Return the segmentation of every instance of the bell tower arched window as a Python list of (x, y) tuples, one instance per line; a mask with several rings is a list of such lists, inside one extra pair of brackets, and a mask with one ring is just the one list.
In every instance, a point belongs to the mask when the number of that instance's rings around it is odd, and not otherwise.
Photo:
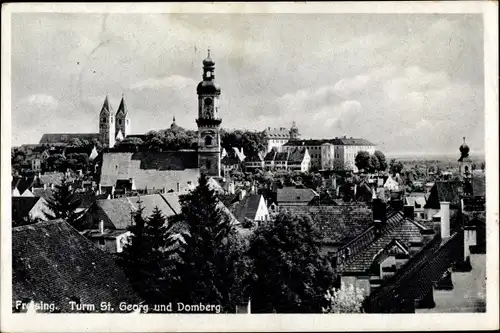
[(205, 146), (211, 146), (213, 144), (213, 140), (211, 136), (206, 136), (205, 139)]

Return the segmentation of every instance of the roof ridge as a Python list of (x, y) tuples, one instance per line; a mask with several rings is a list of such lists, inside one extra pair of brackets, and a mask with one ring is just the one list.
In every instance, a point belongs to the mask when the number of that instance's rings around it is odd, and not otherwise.
[(165, 195), (160, 193), (160, 196), (165, 202), (174, 213), (176, 215), (178, 215), (178, 211), (177, 213), (172, 206), (164, 196)]
[(22, 231), (30, 228), (31, 227), (36, 226), (47, 225), (56, 224), (62, 222), (66, 222), (62, 219), (54, 219), (56, 220), (51, 220), (45, 221), (29, 224), (22, 225), (20, 226), (12, 227), (12, 231)]

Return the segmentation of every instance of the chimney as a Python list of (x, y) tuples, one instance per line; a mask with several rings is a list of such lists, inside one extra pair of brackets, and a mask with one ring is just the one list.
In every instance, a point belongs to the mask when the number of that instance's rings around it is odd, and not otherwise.
[(372, 200), (373, 220), (376, 221), (380, 221), (382, 224), (386, 222), (386, 204), (379, 198), (377, 198)]
[(101, 235), (104, 234), (104, 221), (102, 220), (100, 220), (99, 225), (99, 232)]
[(239, 200), (242, 200), (246, 195), (246, 190), (242, 189), (239, 194)]
[(441, 235), (441, 239), (446, 239), (450, 237), (450, 202), (440, 202), (440, 223)]
[(180, 191), (180, 183), (176, 183), (176, 189), (179, 194)]
[(404, 216), (409, 219), (413, 219), (414, 217), (414, 206), (410, 205), (405, 205), (404, 208)]

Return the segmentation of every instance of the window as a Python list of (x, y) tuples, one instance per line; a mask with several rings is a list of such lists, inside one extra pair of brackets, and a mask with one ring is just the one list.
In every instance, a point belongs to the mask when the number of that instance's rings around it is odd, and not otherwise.
[(212, 144), (212, 137), (210, 136), (206, 136), (205, 139), (205, 145), (207, 146), (211, 146)]
[(118, 121), (119, 126), (120, 125), (122, 125), (122, 121), (120, 118)]
[(101, 122), (106, 122), (106, 118), (104, 117), (102, 117), (101, 120)]
[(113, 123), (114, 119), (112, 115), (111, 117), (110, 120), (111, 118), (111, 123)]
[(105, 245), (105, 240), (103, 239), (99, 239), (98, 242), (99, 245)]
[(207, 72), (206, 73), (206, 77), (209, 78), (211, 77), (211, 72), (209, 71)]
[(210, 161), (206, 161), (205, 164), (207, 170), (210, 170), (211, 168), (211, 162)]

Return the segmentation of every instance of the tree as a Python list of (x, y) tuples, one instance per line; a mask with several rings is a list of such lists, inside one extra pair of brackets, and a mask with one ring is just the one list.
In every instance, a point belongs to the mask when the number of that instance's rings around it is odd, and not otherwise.
[(379, 166), (378, 171), (385, 171), (387, 168), (387, 163), (385, 155), (381, 152), (381, 151), (377, 150), (374, 152), (374, 156), (376, 156), (378, 160)]
[(369, 172), (373, 173), (379, 170), (380, 170), (380, 164), (379, 159), (378, 157), (374, 155), (370, 155), (369, 160), (369, 164), (367, 170)]
[(50, 156), (49, 156), (46, 161), (45, 163), (46, 167), (47, 170), (52, 171), (62, 171), (60, 172), (66, 171), (67, 167), (67, 162), (65, 158), (62, 154), (54, 154)]
[(72, 138), (68, 143), (68, 146), (73, 147), (81, 147), (85, 146), (85, 144), (81, 139), (74, 137), (76, 138)]
[(357, 170), (362, 170), (369, 169), (370, 165), (370, 154), (366, 151), (359, 151), (356, 156), (355, 159), (355, 166), (359, 169)]
[(178, 261), (175, 255), (177, 249), (173, 235), (172, 228), (172, 224), (168, 223), (160, 210), (156, 206), (150, 217), (145, 219), (143, 216), (144, 207), (139, 199), (138, 209), (133, 214), (134, 224), (128, 228), (132, 235), (131, 235), (128, 242), (125, 246), (123, 252), (119, 255), (118, 262), (123, 269), (134, 289), (147, 304), (166, 304), (170, 302), (172, 298), (172, 291), (176, 286), (179, 280), (176, 275)]
[(228, 151), (234, 147), (238, 148), (242, 148), (245, 155), (249, 156), (266, 150), (267, 146), (266, 138), (264, 132), (250, 131), (243, 131), (239, 130), (229, 131), (222, 129), (220, 134), (221, 136), (221, 146)]
[(66, 167), (71, 169), (74, 170), (80, 170), (84, 171), (88, 168), (89, 164), (89, 157), (87, 153), (72, 153), (67, 155), (66, 160)]
[(118, 142), (115, 146), (115, 148), (126, 151), (138, 151), (144, 143), (142, 139), (134, 137), (128, 138), (130, 137), (127, 137), (121, 141)]
[(395, 174), (401, 173), (404, 167), (404, 165), (399, 161), (391, 160), (390, 168), (390, 172), (394, 175)]
[(323, 313), (361, 313), (362, 311), (363, 302), (364, 298), (361, 292), (356, 290), (352, 284), (347, 286), (342, 282), (341, 289), (335, 289), (334, 287), (330, 293), (330, 289), (325, 296), (328, 303), (327, 307), (323, 309)]
[(345, 170), (345, 166), (343, 162), (339, 159), (335, 159), (333, 162), (333, 166), (332, 170), (335, 171), (341, 171)]
[(180, 198), (181, 212), (175, 219), (188, 225), (189, 234), (186, 238), (186, 243), (180, 256), (182, 263), (179, 267), (179, 278), (182, 282), (176, 289), (175, 298), (186, 304), (196, 304), (201, 303), (206, 304), (221, 305), (224, 312), (234, 313), (236, 305), (242, 303), (245, 291), (244, 285), (246, 268), (248, 264), (243, 255), (244, 244), (237, 233), (228, 216), (222, 209), (220, 202), (217, 198), (215, 192), (208, 186), (208, 178), (202, 174), (199, 180), (199, 184), (196, 189)]
[(65, 175), (63, 177), (60, 184), (55, 186), (52, 196), (47, 201), (47, 207), (50, 211), (44, 213), (47, 219), (52, 220), (59, 219), (63, 219), (78, 230), (82, 230), (84, 227), (82, 219), (83, 214), (77, 211), (82, 201), (75, 195), (75, 191), (68, 182)]
[(331, 284), (333, 279), (333, 272), (328, 262), (320, 253), (319, 237), (310, 217), (306, 216), (295, 216), (288, 212), (280, 212), (275, 219), (257, 229), (250, 240), (249, 256), (253, 261), (252, 278), (250, 284), (250, 289), (253, 313), (320, 313), (324, 304), (324, 295)]

